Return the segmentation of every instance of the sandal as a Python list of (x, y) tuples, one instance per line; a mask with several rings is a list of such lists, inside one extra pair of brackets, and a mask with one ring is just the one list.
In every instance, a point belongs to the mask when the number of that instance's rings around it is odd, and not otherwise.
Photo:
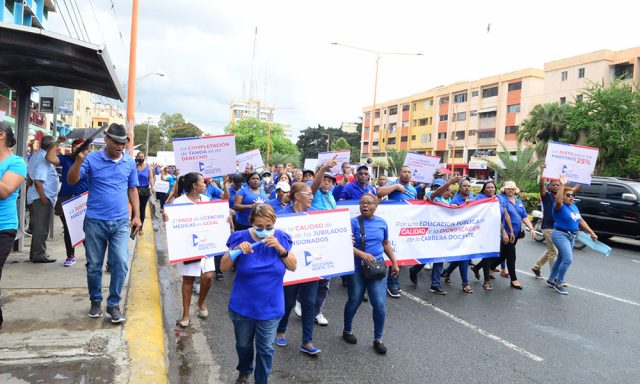
[(447, 283), (451, 283), (450, 276), (451, 275), (446, 272), (443, 272), (442, 277), (444, 277), (444, 282)]
[(480, 280), (480, 271), (475, 267), (471, 268), (472, 272), (473, 270), (474, 275), (477, 280)]
[(485, 281), (483, 284), (483, 289), (488, 290), (493, 290), (493, 289), (489, 281)]
[(503, 269), (500, 273), (501, 276), (504, 277), (509, 277), (509, 271), (507, 269)]
[(188, 328), (190, 325), (190, 320), (182, 321), (184, 320), (177, 320), (176, 322), (176, 326), (179, 326), (181, 328)]
[(473, 293), (473, 290), (469, 284), (465, 284), (467, 285), (464, 285), (462, 289), (464, 293), (468, 293), (469, 294)]

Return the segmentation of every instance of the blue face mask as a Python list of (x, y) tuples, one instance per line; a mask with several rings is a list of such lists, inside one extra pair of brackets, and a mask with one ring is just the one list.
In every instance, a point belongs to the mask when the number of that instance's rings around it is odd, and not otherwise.
[(269, 230), (265, 229), (261, 230), (255, 227), (253, 227), (254, 234), (259, 238), (261, 238), (263, 239), (270, 236), (273, 236), (275, 229), (271, 229)]

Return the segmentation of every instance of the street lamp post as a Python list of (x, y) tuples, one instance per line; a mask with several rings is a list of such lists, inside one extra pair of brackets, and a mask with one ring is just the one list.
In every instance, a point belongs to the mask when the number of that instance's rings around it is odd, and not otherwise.
[(391, 52), (383, 51), (379, 51), (353, 46), (342, 44), (337, 42), (333, 42), (330, 44), (334, 45), (353, 49), (375, 54), (376, 56), (375, 79), (374, 83), (373, 104), (370, 118), (368, 144), (368, 153), (369, 157), (372, 157), (373, 139), (373, 129), (375, 122), (375, 117), (377, 90), (378, 77), (379, 67), (379, 61), (382, 55), (392, 55), (415, 56), (422, 56), (422, 53)]
[[(129, 109), (131, 104), (129, 102), (129, 97), (133, 98), (135, 95), (135, 84), (140, 81), (151, 76), (155, 75), (160, 77), (164, 77), (166, 75), (162, 72), (158, 71), (156, 72), (151, 72), (136, 78), (131, 86), (128, 82), (124, 84), (127, 89), (127, 95), (125, 99), (125, 103), (127, 104), (127, 121), (130, 138), (130, 151), (133, 151), (134, 141), (133, 133), (134, 123), (134, 118), (130, 118), (129, 113)], [(149, 133), (149, 126), (147, 126), (147, 137), (145, 151), (149, 152), (148, 151)]]

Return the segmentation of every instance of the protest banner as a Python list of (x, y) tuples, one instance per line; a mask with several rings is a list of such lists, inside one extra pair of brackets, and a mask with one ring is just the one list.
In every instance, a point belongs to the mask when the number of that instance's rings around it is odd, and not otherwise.
[(440, 158), (439, 156), (433, 156), (409, 152), (406, 155), (403, 166), (407, 166), (411, 168), (412, 174), (412, 181), (416, 181), (422, 183), (426, 183), (430, 184), (433, 180), (435, 171), (439, 168)]
[[(386, 220), (389, 230), (389, 238), (399, 265), (409, 265), (430, 262), (446, 262), (498, 256), (500, 251), (500, 208), (497, 200), (486, 199), (472, 202), (461, 207), (450, 207), (422, 200), (398, 201), (383, 201), (376, 210), (375, 215)], [(347, 207), (352, 218), (360, 215), (358, 201), (339, 201), (338, 208)]]
[(75, 247), (84, 241), (85, 235), (83, 228), (83, 224), (87, 208), (88, 191), (62, 203), (62, 209), (67, 225), (72, 246)]
[(154, 184), (155, 190), (155, 191), (161, 193), (168, 193), (169, 189), (170, 183), (161, 179), (159, 175)]
[(337, 162), (336, 166), (331, 169), (331, 173), (334, 175), (337, 175), (341, 173), (341, 165), (345, 162), (349, 163), (350, 157), (350, 150), (342, 150), (344, 151), (322, 152), (318, 153), (318, 164), (322, 165), (331, 160), (336, 156), (336, 162)]
[(246, 164), (251, 164), (254, 171), (265, 166), (259, 149), (254, 149), (249, 151), (236, 155), (236, 165), (239, 172), (244, 172)]
[(183, 175), (192, 171), (200, 173), (205, 177), (216, 177), (236, 173), (236, 164), (235, 135), (231, 134), (224, 134), (226, 135), (175, 139), (173, 145), (176, 165)]
[(229, 215), (228, 201), (224, 200), (212, 201), (194, 204), (189, 203), (179, 204), (165, 204), (165, 212), (169, 219), (166, 223), (167, 246), (169, 259), (169, 263), (175, 263), (198, 259), (223, 253), (227, 251), (226, 243), (230, 235), (230, 228), (227, 219)]
[(176, 164), (175, 160), (174, 153), (173, 151), (157, 151), (156, 160), (157, 163), (166, 166), (170, 165), (174, 165)]
[(318, 164), (318, 159), (310, 159), (306, 158), (304, 162), (304, 166), (303, 169), (307, 170), (313, 170), (315, 173), (316, 168)]
[(287, 271), (284, 278), (284, 285), (294, 284), (353, 273), (354, 269), (353, 248), (349, 212), (346, 208), (326, 211), (316, 211), (278, 216), (275, 227), (284, 231), (291, 236), (293, 243), (291, 251), (297, 258), (297, 271)]
[(543, 177), (549, 179), (558, 179), (560, 174), (564, 174), (569, 181), (581, 184), (590, 185), (592, 175), (594, 171), (598, 156), (598, 148), (588, 147), (564, 143), (549, 142), (545, 160), (545, 167), (543, 173)]

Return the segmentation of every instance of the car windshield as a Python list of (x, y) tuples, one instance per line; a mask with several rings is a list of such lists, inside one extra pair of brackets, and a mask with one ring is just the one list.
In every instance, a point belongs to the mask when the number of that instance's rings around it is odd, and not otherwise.
[(635, 190), (638, 195), (640, 195), (640, 182), (630, 182), (629, 185), (631, 188)]

